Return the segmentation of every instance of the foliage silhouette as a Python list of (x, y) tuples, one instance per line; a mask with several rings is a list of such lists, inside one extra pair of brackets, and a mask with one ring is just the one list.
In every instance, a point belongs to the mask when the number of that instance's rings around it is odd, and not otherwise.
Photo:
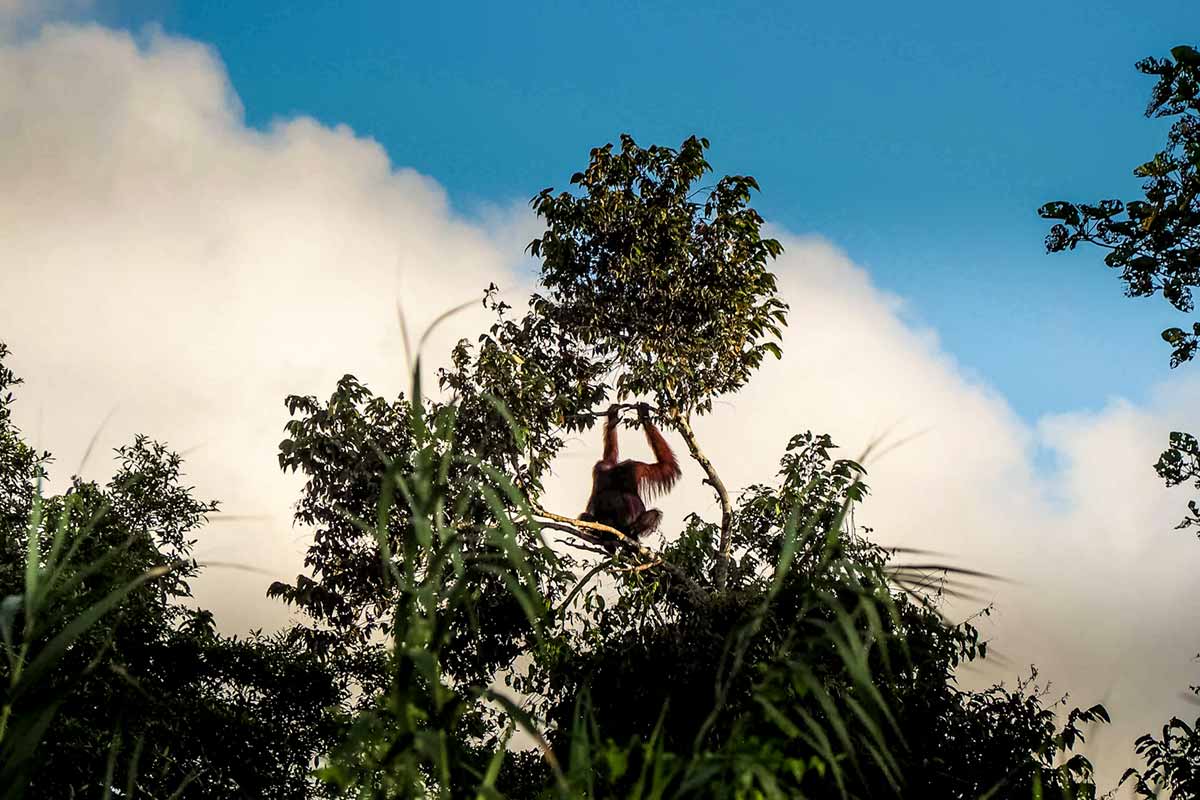
[(128, 797), (133, 790), (144, 796), (300, 798), (313, 796), (320, 788), (310, 775), (315, 758), (332, 746), (336, 730), (330, 711), (342, 701), (318, 660), (291, 647), (280, 635), (231, 638), (216, 633), (212, 613), (186, 605), (190, 582), (199, 572), (189, 536), (217, 506), (196, 500), (182, 483), (180, 458), (144, 436), (117, 451), (119, 469), (104, 487), (75, 478), (64, 494), (44, 497), (38, 489), (51, 458), (26, 446), (11, 421), (12, 388), (20, 382), (2, 361), (8, 351), (0, 344), (0, 633), (2, 637), (0, 731), (0, 798), (97, 796), (118, 778)]
[[(1135, 66), (1140, 72), (1157, 77), (1145, 115), (1173, 119), (1164, 149), (1133, 171), (1136, 177), (1144, 178), (1144, 198), (1127, 202), (1109, 198), (1090, 205), (1058, 201), (1043, 205), (1038, 212), (1044, 218), (1058, 220), (1045, 239), (1048, 252), (1071, 250), (1083, 242), (1107, 249), (1105, 264), (1120, 271), (1130, 298), (1160, 294), (1175, 308), (1186, 313), (1194, 310), (1193, 290), (1200, 285), (1200, 53), (1194, 47), (1183, 45), (1172, 48), (1170, 58), (1145, 58)], [(1200, 736), (1195, 728), (1173, 717), (1157, 739), (1150, 733), (1138, 739), (1136, 749), (1146, 762), (1145, 770), (1129, 769), (1124, 777), (1141, 797), (1159, 797), (1164, 791), (1176, 799), (1200, 797)], [(1188, 483), (1200, 491), (1200, 450), (1194, 435), (1178, 431), (1170, 433), (1169, 446), (1154, 466), (1169, 487)], [(1189, 330), (1171, 326), (1160, 335), (1172, 347), (1170, 362), (1173, 368), (1193, 359), (1200, 344), (1200, 322), (1193, 323)], [(1193, 498), (1178, 529), (1200, 526), (1200, 504)]]

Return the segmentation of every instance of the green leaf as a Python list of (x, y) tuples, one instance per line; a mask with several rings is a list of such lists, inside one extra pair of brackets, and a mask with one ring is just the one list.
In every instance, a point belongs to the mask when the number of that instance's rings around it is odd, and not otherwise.
[(13, 694), (14, 699), (19, 697), (38, 683), (42, 676), (62, 655), (68, 646), (76, 640), (101, 618), (115, 609), (136, 589), (147, 582), (170, 573), (174, 567), (163, 566), (151, 569), (106, 595), (103, 599), (93, 604), (73, 620), (42, 649), (25, 670), (19, 683)]
[(1192, 67), (1200, 67), (1200, 53), (1195, 48), (1185, 45), (1179, 45), (1171, 49), (1171, 55), (1180, 64)]

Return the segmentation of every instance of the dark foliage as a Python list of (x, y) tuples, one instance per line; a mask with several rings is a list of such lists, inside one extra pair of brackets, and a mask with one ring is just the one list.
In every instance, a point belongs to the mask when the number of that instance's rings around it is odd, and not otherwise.
[[(1042, 217), (1057, 220), (1045, 241), (1050, 253), (1071, 249), (1082, 243), (1106, 248), (1105, 265), (1119, 270), (1130, 298), (1160, 294), (1178, 311), (1194, 312), (1194, 289), (1200, 285), (1200, 51), (1182, 44), (1172, 49), (1170, 58), (1146, 58), (1135, 65), (1140, 72), (1157, 77), (1145, 115), (1173, 119), (1164, 149), (1133, 171), (1136, 176), (1144, 179), (1144, 198), (1125, 202), (1111, 198), (1090, 205), (1059, 201), (1048, 203), (1038, 210)], [(1164, 727), (1160, 739), (1147, 734), (1138, 740), (1137, 751), (1146, 761), (1145, 771), (1131, 769), (1125, 774), (1141, 797), (1159, 797), (1163, 790), (1176, 799), (1200, 796), (1200, 733), (1176, 717)], [(1200, 489), (1200, 455), (1194, 435), (1172, 431), (1168, 447), (1154, 467), (1169, 486), (1191, 483), (1193, 489)], [(1187, 328), (1170, 327), (1160, 335), (1172, 348), (1170, 359), (1172, 368), (1192, 360), (1200, 346), (1200, 321)], [(1178, 528), (1200, 526), (1200, 507), (1194, 499)]]
[[(189, 583), (200, 571), (191, 554), (193, 533), (217, 506), (195, 500), (181, 481), (181, 459), (143, 436), (117, 452), (119, 469), (104, 487), (76, 478), (65, 494), (42, 498), (36, 490), (50, 457), (27, 448), (10, 419), (14, 377), (0, 361), (0, 506), (4, 510), (0, 538), (0, 620), (9, 656), (0, 665), (4, 694), (0, 749), (5, 797), (18, 796), (27, 786), (31, 797), (101, 796), (106, 771), (143, 796), (165, 797), (185, 786), (187, 798), (311, 798), (317, 786), (310, 775), (316, 757), (331, 745), (335, 731), (330, 711), (342, 701), (318, 662), (288, 647), (282, 636), (225, 637), (216, 632), (211, 613), (188, 606)], [(40, 655), (116, 593), (122, 594), (120, 605), (78, 633), (57, 659), (34, 679)], [(25, 564), (32, 535), (47, 567), (60, 555), (58, 571), (46, 572), (39, 592), (30, 593)]]
[(1200, 796), (1200, 738), (1194, 725), (1189, 725), (1178, 718), (1172, 718), (1162, 729), (1160, 738), (1147, 734), (1137, 739), (1136, 750), (1145, 763), (1144, 770), (1130, 769), (1125, 774), (1121, 782), (1131, 781), (1136, 796), (1146, 798), (1159, 798), (1165, 795), (1177, 800), (1194, 800)]
[[(1149, 296), (1159, 293), (1178, 310), (1188, 312), (1194, 309), (1193, 290), (1200, 282), (1200, 53), (1188, 45), (1173, 48), (1171, 59), (1148, 58), (1136, 64), (1139, 71), (1159, 78), (1146, 111), (1147, 116), (1175, 118), (1167, 137), (1167, 147), (1133, 171), (1136, 176), (1145, 178), (1143, 199), (1124, 202), (1112, 198), (1088, 205), (1059, 201), (1048, 203), (1039, 210), (1042, 217), (1058, 220), (1045, 240), (1050, 253), (1074, 248), (1081, 243), (1096, 244), (1108, 250), (1104, 263), (1120, 272), (1129, 297)], [(1161, 335), (1173, 347), (1172, 366), (1191, 360), (1200, 341), (1200, 322), (1189, 331), (1172, 327)]]

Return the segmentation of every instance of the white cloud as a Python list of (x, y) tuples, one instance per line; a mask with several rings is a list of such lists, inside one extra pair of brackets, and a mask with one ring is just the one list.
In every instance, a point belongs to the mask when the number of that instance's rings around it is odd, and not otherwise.
[[(113, 408), (100, 445), (113, 446), (142, 431), (191, 452), (187, 463), (202, 495), (219, 497), (232, 514), (262, 516), (256, 524), (217, 525), (203, 539), (201, 555), (265, 566), (286, 576), (297, 571), (304, 538), (287, 522), (297, 483), (277, 473), (274, 454), (286, 418), (281, 399), (289, 393), (326, 395), (344, 372), (353, 372), (379, 392), (396, 393), (407, 383), (396, 306), (403, 305), (412, 331), (420, 331), (439, 311), (480, 294), (489, 281), (509, 274), (521, 251), (508, 260), (486, 230), (455, 217), (436, 183), (410, 170), (394, 170), (380, 145), (305, 119), (278, 123), (264, 133), (246, 128), (222, 68), (210, 50), (192, 43), (152, 34), (141, 47), (131, 37), (95, 28), (50, 28), (37, 40), (0, 50), (0, 317), (19, 372), (28, 379), (17, 410), (28, 432), (60, 454), (64, 472), (73, 469), (84, 445)], [(267, 578), (217, 572), (198, 586), (201, 599), (230, 616), (259, 624), (278, 622), (285, 612), (261, 598)], [(441, 352), (450, 344), (450, 331), (431, 342)]]
[[(262, 597), (267, 582), (297, 572), (306, 537), (287, 522), (298, 484), (274, 467), (287, 393), (327, 394), (340, 374), (352, 372), (386, 395), (404, 387), (403, 356), (394, 309), (400, 301), (417, 330), (441, 310), (477, 295), (487, 283), (518, 284), (521, 247), (536, 229), (520, 206), (498, 210), (476, 225), (454, 214), (434, 180), (392, 165), (379, 144), (303, 118), (249, 130), (217, 57), (195, 43), (151, 33), (142, 40), (98, 28), (50, 27), (36, 38), (0, 48), (0, 331), (16, 353), (13, 364), (26, 379), (15, 411), (30, 438), (60, 454), (62, 474), (74, 468), (87, 442), (112, 408), (99, 445), (110, 448), (143, 431), (184, 450), (199, 495), (221, 497), (228, 512), (258, 519), (212, 526), (201, 536), (200, 557), (261, 566), (270, 576), (215, 569), (196, 585), (199, 598), (232, 628), (279, 624), (287, 612)], [(1196, 575), (1200, 542), (1172, 530), (1185, 498), (1162, 488), (1150, 468), (1170, 428), (1196, 428), (1200, 382), (1177, 381), (1142, 408), (1115, 399), (1103, 408), (1025, 424), (993, 389), (967, 377), (931, 333), (902, 323), (902, 305), (828, 242), (783, 234), (787, 252), (778, 265), (782, 290), (793, 307), (782, 362), (770, 362), (748, 389), (696, 425), (704, 445), (731, 487), (771, 478), (788, 436), (805, 429), (829, 432), (851, 457), (875, 441), (908, 441), (869, 464), (873, 495), (857, 517), (884, 543), (937, 550), (965, 566), (997, 572), (1015, 581), (981, 587), (999, 606), (989, 631), (1007, 662), (968, 680), (1011, 677), (1035, 661), (1080, 704), (1109, 699), (1118, 723), (1100, 739), (1119, 771), (1132, 737), (1189, 708), (1176, 695), (1194, 678)], [(558, 463), (550, 501), (565, 512), (581, 508), (598, 433), (577, 441)], [(693, 466), (686, 485), (662, 502), (669, 528), (689, 509), (716, 511)], [(435, 354), (483, 321), (467, 314), (431, 344)], [(1037, 448), (1050, 448), (1060, 466), (1050, 475), (1033, 468)], [(86, 471), (107, 469), (98, 457)]]

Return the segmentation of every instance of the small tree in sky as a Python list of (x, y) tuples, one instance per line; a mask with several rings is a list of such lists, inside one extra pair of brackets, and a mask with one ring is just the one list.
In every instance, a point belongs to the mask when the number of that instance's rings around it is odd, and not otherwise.
[[(730, 175), (706, 185), (705, 140), (690, 137), (679, 148), (643, 147), (624, 136), (619, 149), (596, 147), (568, 193), (540, 193), (533, 202), (547, 229), (530, 247), (542, 261), (541, 285), (519, 315), (490, 288), (483, 298), (497, 319), (479, 338), (459, 342), (439, 380), (451, 399), (431, 402), (415, 382), (412, 396), (385, 403), (347, 375), (327, 402), (295, 397), (280, 463), (308, 477), (298, 518), (317, 527), (307, 575), (272, 590), (309, 613), (313, 624), (299, 636), (330, 656), (349, 681), (365, 686), (351, 736), (322, 774), (341, 790), (365, 796), (664, 797), (912, 796), (973, 798), (991, 791), (1028, 796), (1034, 786), (1092, 797), (1091, 766), (1081, 755), (1058, 763), (1080, 740), (1081, 725), (1106, 718), (1100, 707), (1071, 714), (1063, 730), (1031, 685), (972, 694), (953, 686), (953, 669), (988, 651), (974, 626), (945, 624), (936, 609), (939, 592), (953, 590), (922, 567), (902, 568), (848, 525), (849, 509), (865, 496), (860, 464), (834, 457), (830, 438), (805, 432), (784, 442), (779, 475), (731, 498), (691, 429), (690, 418), (745, 384), (777, 342), (786, 309), (768, 267), (781, 248), (761, 235), (762, 220), (750, 205), (754, 179)], [(691, 514), (660, 553), (620, 537), (616, 554), (587, 546), (597, 526), (545, 507), (541, 481), (569, 436), (594, 426), (598, 410), (613, 399), (650, 400), (658, 417), (679, 432), (722, 501), (719, 520)]]

